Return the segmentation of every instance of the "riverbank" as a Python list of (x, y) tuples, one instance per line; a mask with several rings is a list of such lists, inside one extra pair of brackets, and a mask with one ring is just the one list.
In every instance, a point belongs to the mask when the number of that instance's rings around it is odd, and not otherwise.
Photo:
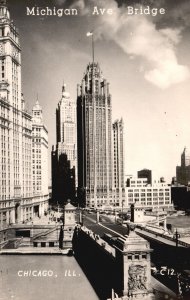
[(54, 247), (52, 248), (48, 247), (39, 247), (41, 248), (33, 247), (19, 247), (21, 248), (13, 249), (1, 249), (0, 254), (1, 255), (68, 255), (70, 250), (71, 249), (62, 249), (64, 250)]

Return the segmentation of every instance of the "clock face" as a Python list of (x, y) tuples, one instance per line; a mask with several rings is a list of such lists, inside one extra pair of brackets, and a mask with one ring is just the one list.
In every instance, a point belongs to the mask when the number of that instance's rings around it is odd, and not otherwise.
[(18, 59), (19, 54), (18, 50), (14, 47), (12, 47), (12, 57)]
[(14, 58), (17, 58), (18, 56), (18, 51), (15, 49), (13, 49), (12, 54)]

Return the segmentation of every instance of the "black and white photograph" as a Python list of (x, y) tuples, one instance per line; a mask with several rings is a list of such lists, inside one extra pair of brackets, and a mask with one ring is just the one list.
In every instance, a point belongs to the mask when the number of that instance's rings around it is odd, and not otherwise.
[(179, 299), (190, 300), (190, 61), (190, 0), (0, 0), (0, 300), (175, 300)]

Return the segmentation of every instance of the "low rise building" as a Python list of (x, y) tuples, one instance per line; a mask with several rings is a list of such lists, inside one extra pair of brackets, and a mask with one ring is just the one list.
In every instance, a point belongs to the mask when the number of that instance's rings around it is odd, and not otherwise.
[(171, 208), (172, 204), (171, 203), (171, 187), (167, 185), (168, 184), (162, 182), (158, 182), (150, 186), (147, 182), (147, 178), (136, 179), (130, 178), (128, 179), (126, 190), (125, 188), (126, 194), (126, 200), (124, 206), (130, 207), (130, 205), (138, 201), (138, 205), (143, 205), (141, 206), (148, 209), (161, 208), (165, 209), (167, 208)]
[(126, 183), (126, 187), (143, 187), (148, 185), (148, 181), (147, 178), (135, 178), (131, 176), (127, 178)]

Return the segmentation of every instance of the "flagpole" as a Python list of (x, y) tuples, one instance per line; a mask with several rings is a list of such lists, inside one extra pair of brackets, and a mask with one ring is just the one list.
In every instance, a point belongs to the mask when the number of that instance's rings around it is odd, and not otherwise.
[(92, 32), (92, 56), (93, 66), (94, 64), (94, 34)]
[(86, 33), (87, 37), (91, 36), (92, 48), (92, 63), (94, 66), (94, 35), (93, 37), (94, 33), (93, 31), (89, 31), (91, 32), (87, 32), (87, 35)]

